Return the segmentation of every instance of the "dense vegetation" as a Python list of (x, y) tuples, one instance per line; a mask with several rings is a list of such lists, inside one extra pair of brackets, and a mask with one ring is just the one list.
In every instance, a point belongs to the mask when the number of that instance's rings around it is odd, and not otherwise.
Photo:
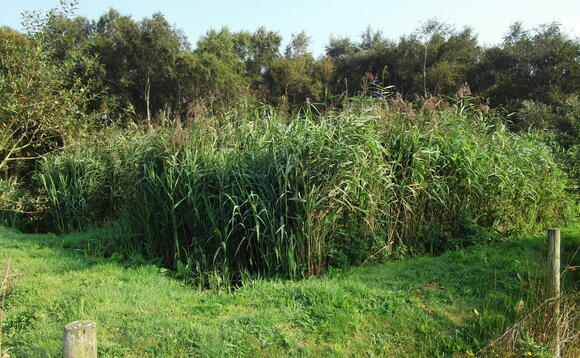
[[(56, 14), (46, 21), (44, 44), (51, 50), (50, 59), (60, 61), (81, 54), (96, 60), (83, 68), (90, 71), (93, 88), (106, 94), (91, 104), (94, 110), (109, 111), (116, 120), (130, 107), (138, 119), (152, 120), (162, 111), (184, 118), (188, 116), (189, 104), (199, 101), (213, 107), (230, 103), (240, 96), (250, 96), (272, 104), (300, 108), (307, 99), (314, 103), (332, 103), (337, 96), (367, 93), (376, 85), (383, 87), (391, 86), (406, 99), (413, 100), (431, 95), (452, 97), (463, 84), (468, 84), (473, 94), (486, 98), (491, 106), (505, 106), (511, 111), (517, 110), (525, 100), (549, 104), (555, 110), (578, 93), (580, 80), (578, 60), (580, 45), (561, 30), (559, 24), (549, 24), (530, 30), (517, 23), (507, 30), (502, 44), (487, 48), (481, 47), (471, 28), (456, 30), (452, 26), (433, 20), (425, 22), (415, 32), (396, 41), (386, 39), (380, 32), (366, 29), (358, 42), (345, 38), (332, 38), (326, 48), (326, 54), (316, 58), (309, 51), (309, 36), (304, 33), (296, 34), (283, 49), (282, 38), (276, 33), (262, 28), (252, 32), (232, 32), (226, 28), (209, 31), (197, 41), (194, 49), (180, 31), (172, 27), (160, 13), (138, 21), (112, 10), (97, 19), (71, 18)], [(523, 118), (516, 123), (527, 124)]]
[(365, 104), (351, 109), (315, 117), (309, 113), (282, 123), (275, 112), (263, 110), (247, 118), (229, 117), (217, 127), (201, 122), (188, 129), (178, 128), (160, 129), (153, 133), (127, 132), (108, 133), (90, 143), (82, 142), (59, 155), (47, 158), (35, 178), (47, 199), (46, 224), (51, 231), (65, 232), (82, 231), (111, 219), (121, 220), (128, 234), (116, 242), (107, 241), (105, 255), (142, 253), (147, 259), (160, 257), (165, 265), (179, 270), (182, 264), (198, 278), (209, 272), (227, 281), (243, 273), (298, 277), (322, 273), (329, 265), (359, 264), (368, 259), (382, 259), (404, 252), (437, 253), (469, 243), (493, 239), (493, 230), (504, 232), (541, 227), (557, 222), (564, 216), (565, 178), (552, 159), (550, 149), (535, 138), (511, 134), (502, 125), (486, 123), (494, 119), (464, 114), (457, 107), (441, 113), (443, 118), (410, 117), (406, 114)]
[[(326, 48), (326, 53), (316, 59), (309, 51), (309, 36), (304, 33), (296, 34), (283, 49), (281, 36), (262, 27), (254, 32), (232, 32), (226, 28), (208, 31), (193, 47), (180, 31), (169, 24), (161, 13), (137, 21), (112, 9), (96, 20), (70, 16), (74, 3), (39, 20), (31, 15), (26, 23), (28, 33), (40, 38), (45, 53), (44, 60), (56, 64), (75, 62), (76, 66), (69, 68), (75, 79), (81, 79), (96, 96), (90, 101), (89, 110), (100, 114), (102, 125), (129, 120), (154, 121), (161, 112), (173, 118), (189, 119), (200, 105), (216, 109), (229, 105), (243, 97), (293, 109), (301, 108), (305, 101), (327, 105), (335, 104), (340, 97), (372, 92), (374, 86), (391, 87), (406, 99), (419, 102), (431, 95), (452, 97), (462, 85), (468, 84), (473, 95), (485, 98), (482, 104), (505, 107), (508, 112), (516, 112), (527, 103), (544, 103), (555, 117), (539, 124), (523, 114), (509, 120), (516, 126), (525, 129), (530, 125), (540, 129), (551, 128), (577, 135), (578, 124), (564, 115), (567, 101), (573, 101), (580, 88), (580, 43), (568, 35), (555, 23), (543, 25), (531, 30), (518, 23), (508, 28), (502, 44), (490, 47), (480, 47), (472, 29), (467, 27), (460, 30), (436, 20), (425, 21), (416, 31), (397, 40), (390, 40), (370, 28), (363, 32), (358, 42), (347, 38), (332, 38)], [(4, 28), (0, 35), (1, 40), (23, 44), (29, 37)]]
[[(357, 42), (347, 38), (331, 38), (324, 55), (317, 58), (308, 51), (309, 37), (304, 33), (295, 34), (284, 49), (280, 35), (262, 28), (253, 32), (210, 29), (194, 46), (160, 14), (137, 21), (112, 10), (95, 20), (73, 16), (76, 2), (61, 1), (61, 8), (42, 16), (32, 12), (24, 17), (25, 33), (0, 27), (0, 225), (31, 232), (57, 233), (29, 236), (0, 228), (0, 257), (7, 266), (0, 291), (0, 357), (4, 342), (24, 356), (55, 355), (54, 338), (62, 322), (84, 314), (107, 323), (101, 354), (113, 356), (229, 356), (334, 354), (378, 356), (402, 349), (409, 356), (471, 355), (524, 315), (537, 318), (543, 303), (537, 284), (541, 275), (539, 242), (520, 240), (549, 226), (566, 225), (577, 220), (580, 173), (580, 44), (553, 23), (529, 30), (515, 23), (498, 46), (482, 47), (470, 28), (459, 30), (433, 19), (424, 23), (413, 33), (393, 41), (368, 28)], [(550, 341), (541, 325), (523, 328), (510, 352), (545, 354)], [(151, 325), (138, 328), (125, 302), (134, 289), (144, 290), (129, 300), (146, 299), (148, 309), (163, 309), (177, 321), (170, 324), (153, 314)], [(33, 273), (23, 279), (25, 289), (5, 302), (7, 282), (21, 279), (4, 261), (12, 256)], [(87, 282), (98, 277), (99, 287), (89, 293), (75, 291), (64, 281)], [(568, 273), (569, 299), (566, 309), (577, 308), (577, 275)], [(442, 256), (407, 259), (403, 263), (352, 269), (366, 264), (403, 259), (409, 255)], [(191, 320), (222, 310), (224, 317), (198, 325)], [(227, 296), (195, 291), (186, 285), (237, 292)], [(109, 300), (112, 291), (129, 280), (141, 281)], [(564, 249), (572, 263), (578, 235)], [(76, 292), (73, 298), (60, 297), (59, 287)], [(260, 319), (252, 319), (254, 299), (261, 308)], [(93, 293), (100, 304), (78, 304)], [(229, 315), (243, 304), (249, 316)], [(578, 336), (571, 335), (566, 347), (578, 348)], [(176, 317), (173, 302), (189, 314)], [(183, 280), (168, 281), (158, 270)], [(175, 334), (193, 341), (168, 341)], [(567, 321), (577, 331), (577, 314)], [(39, 303), (40, 297), (48, 297), (50, 309)], [(111, 322), (111, 307), (122, 323)], [(78, 273), (65, 272), (64, 266), (77, 267)], [(392, 324), (404, 334), (387, 331)], [(339, 342), (357, 336), (352, 345)], [(123, 330), (120, 341), (111, 338)]]
[[(209, 30), (193, 50), (181, 33), (169, 25), (160, 13), (137, 22), (112, 10), (95, 21), (71, 16), (75, 3), (61, 2), (62, 7), (42, 17), (30, 13), (25, 19), (26, 35), (6, 28), (0, 30), (1, 200), (0, 218), (4, 224), (35, 231), (72, 232), (103, 225), (116, 226), (119, 236), (96, 244), (102, 255), (143, 256), (173, 269), (199, 283), (237, 282), (245, 275), (277, 275), (294, 278), (320, 274), (332, 266), (342, 266), (421, 252), (433, 254), (511, 233), (534, 230), (563, 221), (575, 212), (580, 101), (578, 95), (578, 41), (570, 39), (554, 24), (529, 31), (515, 23), (500, 46), (481, 49), (469, 28), (458, 31), (433, 19), (396, 43), (367, 28), (358, 44), (346, 39), (331, 39), (326, 55), (316, 59), (308, 52), (308, 36), (302, 32), (293, 37), (282, 55), (280, 35), (259, 28), (255, 33)], [(501, 108), (516, 110), (516, 121), (509, 120)]]

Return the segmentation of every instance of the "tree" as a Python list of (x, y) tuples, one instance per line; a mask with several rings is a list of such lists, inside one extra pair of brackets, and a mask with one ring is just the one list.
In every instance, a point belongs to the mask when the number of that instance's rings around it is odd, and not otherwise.
[(360, 42), (353, 42), (348, 38), (331, 38), (330, 43), (326, 49), (327, 56), (332, 58), (335, 70), (333, 85), (335, 93), (347, 91), (350, 95), (359, 92), (365, 92), (370, 82), (387, 86), (385, 80), (392, 63), (392, 53), (393, 43), (385, 39), (380, 31), (374, 31), (369, 26), (361, 35)]
[(450, 26), (435, 19), (431, 19), (424, 23), (416, 30), (415, 35), (421, 42), (424, 49), (422, 68), (423, 78), (423, 87), (424, 97), (427, 98), (427, 62), (429, 50), (435, 40), (440, 40), (449, 34), (452, 30)]
[(236, 34), (236, 42), (235, 49), (240, 59), (245, 65), (245, 74), (249, 79), (252, 87), (256, 90), (263, 90), (264, 75), (272, 64), (279, 56), (280, 46), (282, 38), (278, 33), (266, 30), (263, 26), (252, 33), (244, 31)]
[(308, 49), (310, 41), (310, 37), (303, 32), (293, 36), (285, 51), (285, 56), (277, 58), (272, 64), (265, 75), (267, 84), (270, 91), (270, 101), (276, 105), (287, 106), (293, 109), (299, 108), (309, 101), (319, 102), (326, 99), (330, 90), (330, 86), (334, 72), (334, 66), (331, 58), (324, 57), (316, 61)]
[(311, 37), (307, 35), (303, 30), (301, 33), (293, 34), (291, 40), (287, 46), (284, 54), (286, 58), (295, 58), (306, 55), (310, 54), (308, 50), (311, 41)]
[(369, 26), (361, 35), (361, 41), (358, 47), (363, 51), (367, 51), (381, 47), (385, 44), (386, 40), (385, 40), (381, 31), (375, 31)]
[(480, 52), (477, 40), (470, 28), (466, 28), (459, 32), (451, 32), (446, 40), (436, 45), (436, 52), (429, 68), (427, 68), (427, 88), (431, 90), (436, 94), (441, 94), (449, 96), (455, 92), (462, 85), (469, 82), (468, 76), (476, 62)]
[(314, 64), (314, 58), (308, 50), (310, 38), (306, 33), (301, 32), (293, 35), (284, 52), (284, 56), (277, 59), (273, 62), (266, 74), (266, 79), (270, 93), (270, 100), (277, 105), (290, 105), (294, 107), (300, 106), (309, 99), (312, 80), (312, 68)]
[(104, 82), (113, 96), (117, 96), (123, 99), (125, 106), (133, 106), (140, 117), (145, 117), (149, 124), (152, 119), (152, 114), (168, 107), (175, 106), (176, 70), (177, 62), (181, 51), (189, 47), (183, 35), (169, 24), (162, 14), (157, 13), (136, 23), (129, 16), (122, 16), (114, 10), (110, 10), (95, 23), (95, 31), (90, 44), (90, 52), (98, 57), (104, 69), (105, 76)]
[(348, 37), (338, 38), (331, 37), (329, 43), (325, 49), (326, 55), (336, 60), (341, 60), (354, 55), (359, 50), (357, 46)]
[(161, 13), (156, 13), (150, 18), (145, 18), (139, 23), (140, 35), (138, 42), (135, 46), (133, 52), (134, 59), (137, 66), (141, 70), (137, 74), (135, 82), (141, 89), (145, 103), (148, 123), (151, 123), (151, 92), (152, 82), (157, 84), (160, 94), (156, 104), (156, 108), (160, 109), (174, 98), (174, 92), (167, 96), (165, 91), (170, 90), (170, 88), (162, 88), (167, 81), (173, 83), (176, 62), (180, 51), (187, 45), (184, 36), (176, 30), (172, 28)]
[(555, 23), (540, 26), (532, 30), (525, 29), (521, 23), (514, 23), (510, 28), (501, 45), (486, 49), (474, 69), (473, 74), (474, 89), (479, 93), (489, 98), (492, 105), (507, 105), (510, 110), (516, 110), (522, 101), (529, 100), (548, 103), (553, 106), (557, 106), (566, 101), (568, 97), (578, 93), (580, 89), (580, 43), (570, 37), (562, 31), (559, 24)]
[(198, 41), (197, 47), (194, 51), (195, 56), (194, 67), (192, 68), (197, 97), (202, 98), (219, 99), (222, 104), (230, 103), (246, 92), (249, 85), (249, 81), (244, 72), (245, 65), (236, 49), (236, 44), (238, 40), (237, 36), (228, 29), (224, 27), (220, 31), (212, 30), (208, 31), (205, 36)]
[(276, 59), (266, 74), (266, 79), (270, 93), (269, 100), (275, 104), (284, 106), (289, 105), (294, 108), (302, 105), (308, 99), (310, 94), (309, 90), (312, 80), (310, 74), (314, 59), (308, 55), (292, 58), (283, 57)]
[(85, 126), (84, 107), (88, 100), (85, 88), (80, 81), (68, 82), (70, 71), (76, 67), (74, 60), (68, 59), (57, 66), (51, 61), (41, 34), (26, 38), (11, 30), (3, 28), (0, 32), (0, 172), (15, 168), (15, 164), (37, 159), (50, 152), (63, 146), (66, 141)]

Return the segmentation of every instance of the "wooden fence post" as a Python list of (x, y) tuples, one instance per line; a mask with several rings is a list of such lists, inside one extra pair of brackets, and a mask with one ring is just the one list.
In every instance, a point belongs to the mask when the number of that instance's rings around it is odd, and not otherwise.
[(65, 326), (64, 331), (64, 358), (97, 358), (96, 328), (96, 324), (91, 321), (75, 321)]
[(550, 299), (554, 299), (553, 314), (555, 345), (554, 352), (554, 358), (560, 358), (560, 329), (559, 325), (560, 315), (560, 229), (555, 228), (548, 229), (549, 248), (548, 257), (549, 281)]

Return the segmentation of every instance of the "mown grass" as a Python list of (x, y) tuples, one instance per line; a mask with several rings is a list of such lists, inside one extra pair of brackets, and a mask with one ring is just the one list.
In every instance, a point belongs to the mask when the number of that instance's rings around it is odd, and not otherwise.
[[(56, 357), (61, 354), (63, 325), (75, 320), (89, 319), (98, 323), (99, 357), (267, 357), (274, 356), (307, 357), (329, 356), (408, 357), (463, 357), (479, 350), (539, 303), (537, 292), (545, 264), (545, 241), (541, 238), (524, 238), (448, 252), (439, 257), (421, 257), (330, 272), (324, 276), (300, 281), (248, 279), (242, 287), (234, 292), (198, 290), (168, 276), (167, 271), (151, 264), (121, 264), (112, 260), (88, 257), (78, 250), (96, 233), (64, 235), (26, 235), (7, 229), (0, 229), (0, 266), (10, 265), (15, 283), (2, 314), (2, 350), (7, 349), (11, 357)], [(563, 260), (566, 264), (580, 244), (580, 228), (563, 232)], [(565, 275), (564, 288), (573, 292), (578, 289), (579, 275), (577, 271), (570, 271)]]

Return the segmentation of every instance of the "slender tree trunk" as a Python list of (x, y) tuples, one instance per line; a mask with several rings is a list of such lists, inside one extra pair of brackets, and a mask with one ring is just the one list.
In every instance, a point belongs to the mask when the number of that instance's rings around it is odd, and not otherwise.
[(425, 99), (427, 98), (426, 79), (426, 72), (427, 58), (428, 46), (429, 45), (425, 44), (425, 48), (423, 66), (423, 79), (424, 95)]
[(147, 119), (148, 125), (151, 125), (151, 120), (150, 101), (150, 91), (151, 87), (150, 82), (150, 75), (147, 75), (145, 91), (145, 99), (146, 103)]

